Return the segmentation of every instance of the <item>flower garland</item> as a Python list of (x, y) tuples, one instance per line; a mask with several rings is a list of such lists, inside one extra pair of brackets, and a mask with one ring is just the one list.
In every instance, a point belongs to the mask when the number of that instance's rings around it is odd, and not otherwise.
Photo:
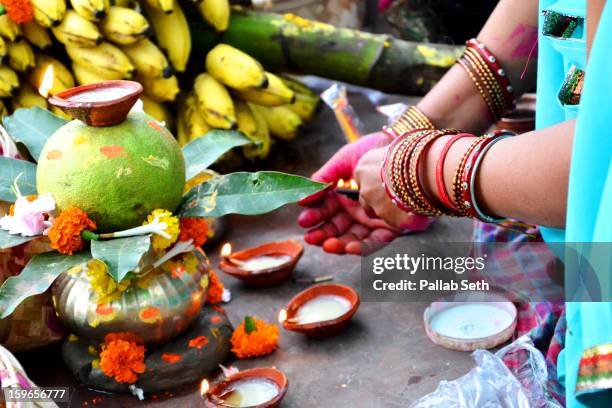
[(0, 4), (2, 4), (6, 9), (9, 18), (18, 24), (26, 23), (33, 19), (33, 9), (30, 0), (0, 0)]
[(99, 367), (105, 375), (112, 378), (119, 383), (126, 383), (131, 384), (136, 382), (139, 374), (142, 374), (145, 370), (146, 366), (144, 362), (145, 354), (145, 348), (142, 344), (142, 340), (132, 333), (111, 333), (105, 336), (105, 341), (101, 348)]
[(246, 358), (266, 355), (272, 353), (278, 347), (279, 329), (277, 325), (267, 323), (263, 320), (257, 319), (250, 316), (246, 316), (242, 323), (234, 331), (231, 338), (232, 352), (239, 358)]
[(81, 234), (85, 230), (92, 231), (96, 229), (96, 223), (90, 219), (86, 213), (77, 207), (70, 207), (62, 212), (54, 221), (48, 233), (49, 238), (51, 243), (51, 247), (61, 253), (70, 255), (83, 249), (85, 244)]
[(208, 229), (209, 231), (208, 223), (205, 219), (201, 218), (180, 218), (180, 230), (179, 241), (187, 241), (191, 239), (195, 247), (201, 247), (206, 241), (208, 237)]

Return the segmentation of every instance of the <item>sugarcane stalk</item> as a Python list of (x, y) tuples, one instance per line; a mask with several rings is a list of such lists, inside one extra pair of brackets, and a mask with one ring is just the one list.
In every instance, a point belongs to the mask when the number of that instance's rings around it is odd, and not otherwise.
[(228, 30), (221, 34), (214, 32), (196, 16), (191, 17), (191, 26), (195, 49), (206, 51), (219, 42), (225, 42), (246, 52), (258, 60), (269, 70), (315, 75), (380, 90), (385, 92), (412, 95), (423, 95), (432, 87), (461, 54), (463, 47), (440, 44), (432, 44), (403, 41), (387, 35), (373, 34), (351, 29), (337, 28), (331, 25), (304, 19), (290, 14), (284, 15), (260, 12), (234, 10)]

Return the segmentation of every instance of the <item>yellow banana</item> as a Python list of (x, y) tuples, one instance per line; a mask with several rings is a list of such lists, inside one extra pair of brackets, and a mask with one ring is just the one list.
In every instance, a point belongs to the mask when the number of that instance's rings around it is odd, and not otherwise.
[(197, 6), (204, 20), (214, 27), (216, 31), (221, 32), (226, 31), (229, 25), (231, 11), (230, 10), (230, 5), (229, 0), (205, 0), (199, 2)]
[(9, 67), (5, 65), (0, 64), (0, 97), (4, 98), (9, 97), (19, 88), (19, 80), (17, 74)]
[(288, 87), (296, 93), (307, 94), (314, 96), (317, 96), (312, 90), (305, 85), (299, 81), (295, 79), (285, 75), (281, 75), (280, 78), (284, 83)]
[(143, 103), (143, 109), (145, 113), (152, 117), (159, 122), (164, 123), (164, 126), (169, 129), (173, 128), (173, 117), (168, 110), (166, 106), (161, 103), (154, 100), (144, 95), (140, 95), (140, 99)]
[(143, 85), (145, 95), (149, 96), (152, 99), (159, 102), (171, 102), (175, 100), (177, 95), (180, 91), (178, 83), (177, 77), (173, 75), (167, 78), (151, 78), (140, 75), (135, 79)]
[(194, 90), (197, 97), (199, 109), (207, 123), (214, 128), (227, 129), (231, 129), (235, 128), (237, 124), (233, 102), (227, 90), (223, 85), (210, 75), (206, 73), (202, 73), (195, 78), (194, 85)]
[(33, 50), (31, 46), (25, 40), (21, 40), (16, 42), (12, 42), (8, 44), (8, 62), (11, 67), (15, 70), (20, 72), (24, 72), (31, 68), (35, 66), (35, 55)]
[(34, 21), (30, 21), (23, 24), (22, 25), (23, 36), (27, 39), (27, 41), (38, 48), (42, 50), (46, 49), (52, 45), (52, 40), (47, 29), (43, 27)]
[(98, 71), (94, 72), (88, 68), (76, 63), (72, 63), (72, 71), (76, 80), (79, 85), (85, 85), (98, 82), (109, 80), (117, 79), (121, 79), (121, 76), (119, 76), (115, 73), (110, 71), (102, 72)]
[(69, 0), (73, 8), (79, 15), (88, 20), (96, 22), (103, 18), (107, 12), (110, 6), (110, 0)]
[(39, 89), (45, 72), (50, 65), (52, 65), (54, 70), (53, 81), (49, 90), (49, 94), (55, 94), (61, 91), (72, 87), (75, 85), (73, 76), (69, 69), (62, 63), (58, 60), (50, 56), (43, 54), (38, 54), (36, 61), (36, 66), (27, 75), (29, 84), (35, 89)]
[(141, 76), (156, 78), (162, 77), (167, 78), (173, 75), (173, 70), (168, 61), (163, 53), (153, 42), (148, 39), (144, 38), (134, 44), (121, 46), (119, 47), (130, 59), (136, 68), (138, 74)]
[(266, 72), (266, 76), (268, 81), (268, 86), (265, 88), (251, 88), (235, 91), (236, 93), (242, 100), (264, 106), (278, 106), (291, 103), (295, 100), (295, 93), (285, 85), (283, 81), (276, 75)]
[(51, 28), (51, 30), (58, 41), (67, 46), (82, 47), (93, 47), (100, 44), (103, 39), (98, 27), (92, 22), (86, 19), (72, 10), (67, 10), (65, 17), (59, 25)]
[(296, 98), (294, 102), (286, 106), (299, 115), (303, 121), (309, 121), (313, 119), (320, 106), (320, 97), (309, 88), (297, 80), (283, 75), (281, 78), (285, 85), (295, 92)]
[(58, 25), (64, 18), (66, 11), (66, 5), (65, 0), (30, 0), (33, 8), (33, 15), (36, 22), (45, 27), (50, 27)]
[(19, 25), (9, 18), (8, 14), (0, 15), (0, 35), (10, 41), (16, 41), (21, 37), (22, 33), (21, 28)]
[(42, 97), (39, 93), (30, 86), (24, 83), (19, 89), (18, 93), (12, 98), (12, 104), (13, 110), (20, 108), (24, 108), (39, 107), (47, 110), (47, 103), (46, 99)]
[(160, 11), (166, 14), (171, 14), (174, 10), (174, 8), (178, 5), (176, 4), (175, 4), (174, 0), (144, 0), (144, 1), (147, 5)]
[(211, 130), (211, 127), (207, 124), (199, 110), (196, 97), (193, 93), (189, 93), (182, 103), (179, 109), (177, 128), (177, 138), (180, 145), (183, 146), (189, 142), (199, 137), (203, 136)]
[(282, 140), (288, 141), (294, 139), (303, 123), (300, 117), (290, 109), (284, 106), (272, 107), (268, 107), (256, 105), (252, 105), (256, 111), (260, 113), (264, 118), (272, 135)]
[(70, 46), (66, 46), (66, 50), (72, 61), (83, 66), (87, 67), (95, 72), (102, 73), (110, 72), (122, 78), (131, 78), (135, 70), (134, 66), (126, 55), (121, 50), (107, 42), (103, 42), (96, 47), (86, 48), (82, 48)]
[(131, 8), (113, 6), (110, 7), (106, 17), (101, 21), (100, 28), (105, 37), (109, 40), (117, 44), (124, 45), (133, 44), (147, 35), (151, 28), (148, 22), (144, 16)]
[(257, 131), (252, 139), (254, 141), (258, 144), (243, 146), (242, 150), (245, 157), (250, 160), (265, 159), (269, 154), (271, 146), (271, 140), (268, 126), (266, 121), (262, 114), (257, 109), (255, 105), (247, 104), (255, 121)]
[(0, 37), (0, 59), (2, 59), (8, 53), (8, 49), (7, 44), (3, 37)]
[(259, 62), (245, 53), (227, 44), (218, 44), (206, 55), (206, 69), (210, 75), (222, 83), (234, 89), (244, 89), (254, 87), (263, 87), (267, 86), (267, 79), (262, 66)]
[(191, 37), (187, 21), (181, 8), (175, 0), (172, 13), (166, 15), (163, 11), (147, 5), (147, 3), (141, 3), (148, 19), (153, 28), (159, 47), (165, 51), (176, 72), (182, 72), (185, 70), (189, 57), (191, 49)]
[(234, 100), (234, 104), (235, 112), (237, 123), (238, 130), (244, 134), (250, 139), (254, 139), (257, 133), (257, 124), (255, 119), (251, 110), (245, 102), (238, 100)]

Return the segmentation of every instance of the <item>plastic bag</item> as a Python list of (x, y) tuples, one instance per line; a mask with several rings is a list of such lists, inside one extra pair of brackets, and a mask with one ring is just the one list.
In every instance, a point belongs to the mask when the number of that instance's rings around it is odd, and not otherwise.
[[(484, 350), (476, 350), (471, 354), (477, 365), (465, 375), (453, 381), (441, 381), (436, 391), (423, 397), (412, 404), (410, 408), (431, 408), (435, 407), (454, 408), (562, 408), (549, 394), (546, 389), (547, 375), (546, 364), (543, 355), (536, 349), (528, 336), (523, 336), (494, 354)], [(508, 358), (517, 354), (522, 354), (521, 359), (523, 363), (512, 372), (503, 364), (503, 358)]]

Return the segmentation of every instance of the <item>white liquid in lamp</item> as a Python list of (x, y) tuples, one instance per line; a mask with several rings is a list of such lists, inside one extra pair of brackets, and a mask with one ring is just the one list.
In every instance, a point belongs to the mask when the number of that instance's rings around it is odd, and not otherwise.
[(259, 378), (234, 381), (224, 394), (219, 396), (223, 401), (226, 404), (233, 407), (249, 407), (261, 404), (271, 400), (279, 394), (279, 390), (275, 383), (265, 379)]
[(127, 88), (117, 87), (113, 87), (111, 88), (97, 88), (78, 93), (69, 97), (68, 100), (76, 102), (104, 102), (113, 100), (118, 99), (127, 95), (133, 91)]
[(273, 268), (283, 265), (291, 261), (291, 257), (288, 255), (276, 255), (272, 256), (268, 255), (264, 255), (260, 256), (254, 257), (241, 262), (240, 267), (241, 269), (255, 273), (262, 270), (266, 269)]
[(320, 295), (303, 304), (297, 311), (294, 319), (300, 324), (305, 324), (332, 320), (340, 317), (350, 310), (350, 302), (344, 297), (336, 295)]
[(435, 331), (444, 336), (462, 339), (477, 339), (491, 336), (500, 332), (511, 325), (513, 318), (507, 311), (493, 305), (478, 303), (471, 304), (471, 303), (464, 304), (458, 303), (458, 304), (442, 311), (438, 312), (431, 320), (431, 328)]

